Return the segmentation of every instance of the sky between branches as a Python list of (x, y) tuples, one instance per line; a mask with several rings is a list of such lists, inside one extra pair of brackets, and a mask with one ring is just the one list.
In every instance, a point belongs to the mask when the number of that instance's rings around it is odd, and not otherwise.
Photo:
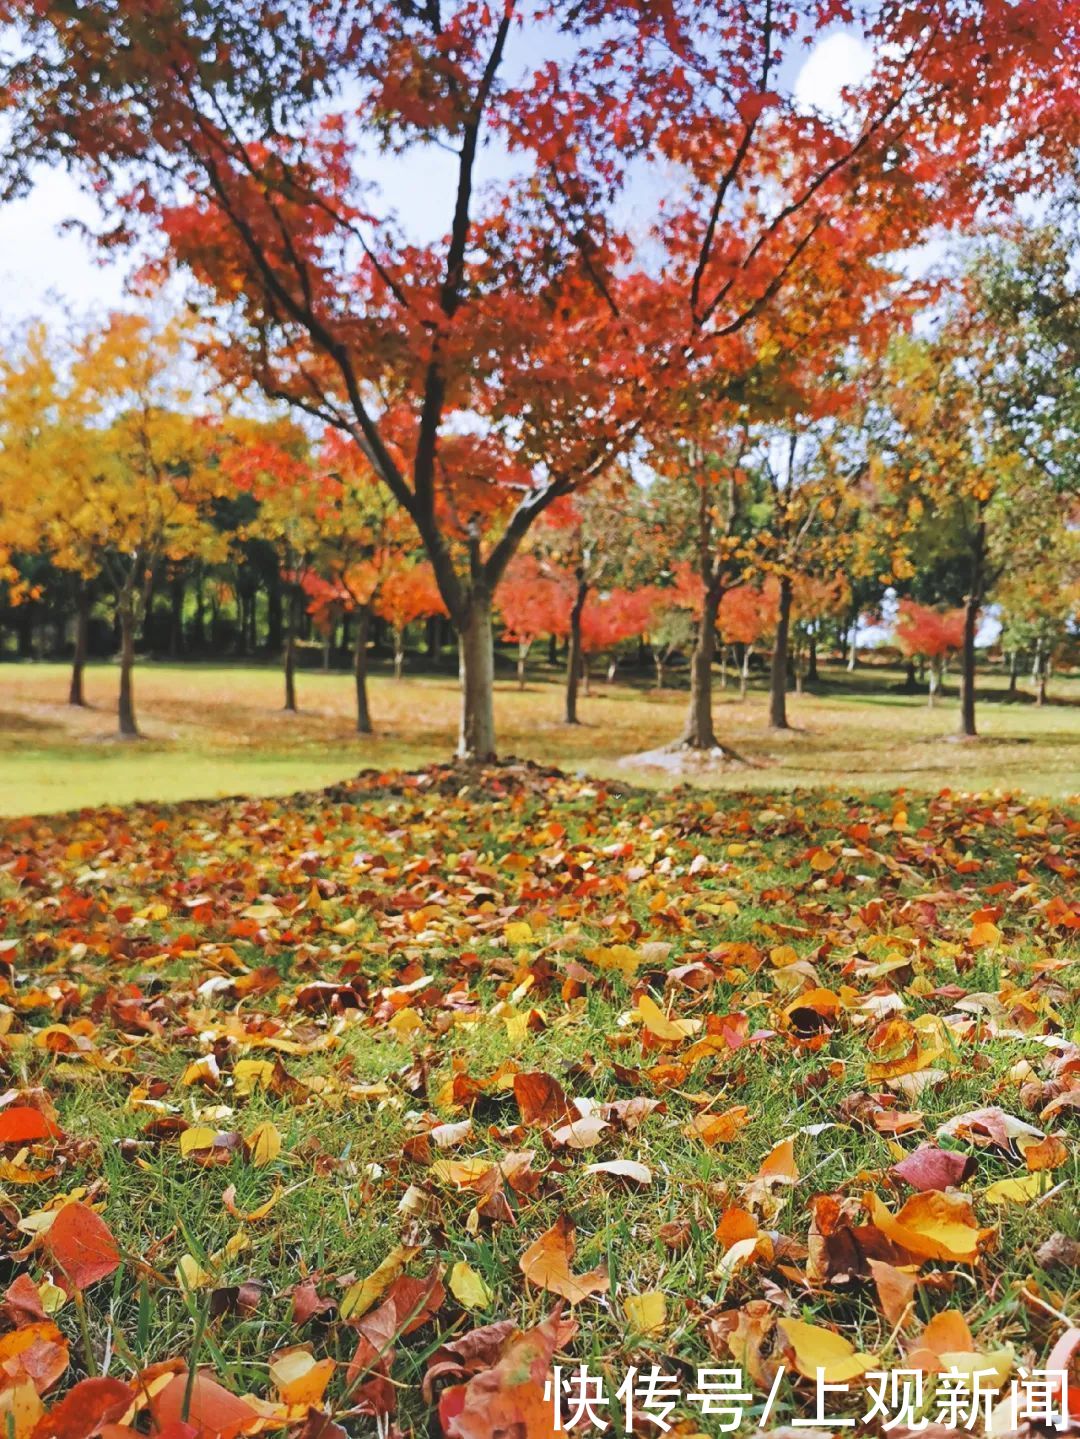
[[(64, 171), (41, 171), (30, 194), (0, 211), (0, 323), (5, 329), (30, 317), (57, 318), (66, 312), (76, 315), (121, 306), (131, 261), (116, 259), (103, 264), (92, 239), (64, 225), (73, 218), (93, 229), (98, 217), (95, 204)], [(397, 210), (407, 230), (420, 239), (433, 239), (431, 217), (443, 223), (455, 179), (442, 154), (434, 153), (382, 159), (372, 168), (388, 203)], [(819, 41), (809, 52), (795, 80), (795, 98), (802, 105), (836, 113), (842, 88), (863, 78), (869, 68), (872, 52), (861, 40), (839, 29)], [(497, 168), (501, 157), (490, 151), (486, 162)]]

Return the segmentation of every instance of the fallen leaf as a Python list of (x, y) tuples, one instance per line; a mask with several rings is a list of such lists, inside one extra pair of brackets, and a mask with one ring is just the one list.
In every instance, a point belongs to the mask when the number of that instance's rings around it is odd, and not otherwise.
[(591, 1271), (576, 1276), (570, 1271), (576, 1247), (575, 1227), (568, 1215), (560, 1215), (556, 1223), (528, 1248), (519, 1260), (519, 1266), (527, 1281), (535, 1287), (556, 1293), (574, 1305), (591, 1296), (607, 1292), (609, 1288), (609, 1280), (606, 1268), (602, 1265)]

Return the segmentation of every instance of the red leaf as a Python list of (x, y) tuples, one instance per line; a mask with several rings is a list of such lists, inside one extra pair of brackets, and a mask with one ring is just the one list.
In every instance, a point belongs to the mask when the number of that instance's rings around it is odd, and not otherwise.
[(57, 1139), (63, 1137), (63, 1131), (38, 1110), (29, 1106), (15, 1106), (0, 1113), (0, 1144), (24, 1143), (47, 1138)]
[(116, 1421), (125, 1413), (135, 1398), (135, 1392), (126, 1384), (115, 1378), (88, 1378), (77, 1383), (66, 1396), (39, 1420), (32, 1434), (32, 1439), (88, 1439), (107, 1423)]
[(69, 1291), (79, 1291), (111, 1274), (120, 1266), (120, 1254), (111, 1231), (98, 1214), (87, 1205), (76, 1201), (65, 1205), (59, 1212), (44, 1237), (44, 1245), (59, 1271), (57, 1282)]

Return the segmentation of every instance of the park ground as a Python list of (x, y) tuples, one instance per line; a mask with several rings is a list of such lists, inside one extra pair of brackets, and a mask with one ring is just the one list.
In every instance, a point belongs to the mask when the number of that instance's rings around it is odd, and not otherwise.
[[(358, 737), (353, 727), (353, 684), (346, 673), (300, 672), (300, 714), (283, 712), (281, 675), (271, 667), (147, 663), (139, 666), (135, 683), (143, 738), (131, 743), (115, 738), (116, 667), (100, 663), (87, 670), (87, 710), (66, 705), (67, 671), (61, 664), (0, 665), (0, 814), (32, 813), (106, 803), (279, 794), (319, 787), (368, 768), (405, 769), (443, 760), (453, 751), (459, 693), (454, 676), (407, 675), (399, 682), (377, 672), (370, 683), (375, 735)], [(744, 702), (733, 688), (716, 690), (717, 734), (752, 763), (694, 781), (714, 788), (763, 790), (807, 786), (1009, 789), (1061, 798), (1080, 790), (1080, 679), (1054, 677), (1051, 703), (1039, 709), (1027, 694), (1010, 703), (1000, 674), (981, 679), (980, 741), (956, 744), (957, 703), (954, 691), (930, 711), (922, 694), (904, 694), (902, 671), (866, 665), (855, 672), (825, 669), (815, 692), (790, 696), (791, 732), (769, 732), (762, 681), (758, 677)], [(671, 783), (671, 776), (624, 762), (673, 739), (682, 727), (686, 691), (649, 689), (645, 682), (596, 682), (581, 703), (582, 725), (563, 725), (560, 676), (551, 672), (532, 678), (522, 694), (511, 677), (497, 682), (496, 711), (502, 753), (654, 787)]]
[[(813, 1418), (817, 1369), (831, 1385), (826, 1414), (858, 1418), (897, 1368), (920, 1373), (919, 1417), (974, 1433), (953, 1377), (979, 1371), (996, 1407), (1022, 1373), (1070, 1366), (1080, 1331), (1080, 1212), (1077, 1208), (1080, 821), (1053, 800), (847, 791), (849, 779), (884, 781), (930, 727), (917, 708), (834, 699), (797, 707), (833, 741), (795, 740), (805, 776), (823, 776), (848, 748), (834, 791), (662, 792), (574, 779), (523, 765), (467, 776), (455, 768), (361, 778), (286, 798), (244, 797), (0, 820), (1, 1047), (9, 1084), (0, 1109), (3, 1359), (14, 1439), (78, 1435), (107, 1400), (124, 1439), (145, 1430), (145, 1408), (173, 1439), (229, 1439), (256, 1429), (320, 1439), (385, 1435), (547, 1439), (556, 1431), (539, 1382), (553, 1364), (589, 1366), (614, 1436), (626, 1432), (616, 1393), (631, 1370), (668, 1374), (680, 1439), (730, 1431), (690, 1400), (702, 1368), (743, 1370), (742, 1434)], [(346, 740), (334, 682), (304, 677), (311, 716), (294, 722), (269, 714), (266, 677), (192, 672), (185, 694), (171, 672), (141, 676), (149, 741), (114, 757), (99, 739), (67, 793), (38, 782), (39, 803), (85, 803), (93, 765), (145, 787), (194, 759), (196, 716), (220, 737), (220, 783), (249, 789), (258, 767), (224, 747), (225, 719), (290, 730), (277, 779), (315, 781), (328, 736)], [(569, 762), (648, 742), (676, 723), (678, 702), (620, 692), (593, 700)], [(375, 691), (382, 717), (413, 707), (424, 745), (445, 744), (449, 690), (424, 681)], [(987, 710), (988, 726), (1045, 727), (1023, 751), (1049, 786), (1065, 779), (1046, 766), (1071, 713)], [(522, 714), (555, 706), (552, 689), (500, 700), (513, 740)], [(55, 710), (54, 764), (79, 748)], [(70, 1413), (56, 1406), (70, 1384), (96, 1373)], [(640, 1394), (633, 1432), (656, 1434)], [(922, 780), (945, 778), (927, 744)], [(761, 709), (752, 702), (738, 731), (749, 738)]]

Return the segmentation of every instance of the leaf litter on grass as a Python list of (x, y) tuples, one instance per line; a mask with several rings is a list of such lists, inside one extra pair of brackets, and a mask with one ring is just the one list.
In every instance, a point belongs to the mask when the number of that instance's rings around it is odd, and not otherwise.
[[(11, 1439), (222, 1439), (269, 1431), (320, 1439), (365, 1432), (526, 1439), (553, 1433), (552, 1372), (587, 1365), (615, 1432), (626, 1428), (621, 1379), (657, 1369), (677, 1392), (631, 1416), (635, 1433), (712, 1434), (813, 1418), (825, 1382), (845, 1418), (873, 1411), (874, 1385), (896, 1370), (921, 1379), (909, 1429), (941, 1417), (945, 1395), (977, 1372), (990, 1397), (971, 1427), (1007, 1432), (1009, 1384), (1044, 1367), (1077, 1375), (1076, 1121), (1080, 1105), (1077, 1023), (1080, 821), (1046, 802), (996, 796), (642, 794), (519, 764), (472, 775), (450, 767), (359, 778), (321, 793), (5, 821), (0, 829), (0, 1217), (9, 1272), (0, 1318), (0, 1410)], [(736, 1410), (701, 1393), (700, 1374), (737, 1369), (750, 1397)]]

